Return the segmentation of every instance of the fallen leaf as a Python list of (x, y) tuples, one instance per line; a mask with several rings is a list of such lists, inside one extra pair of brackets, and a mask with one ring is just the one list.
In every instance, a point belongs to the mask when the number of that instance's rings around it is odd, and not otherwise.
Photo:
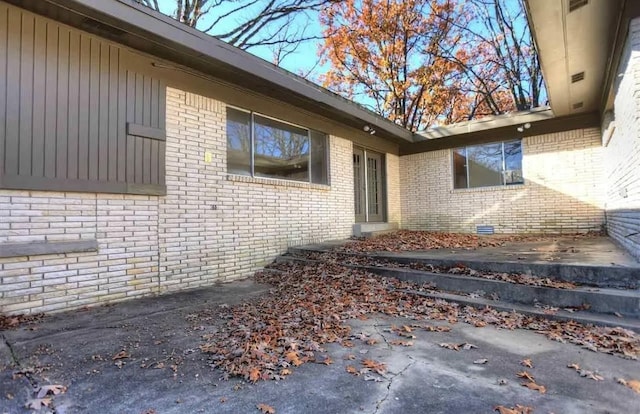
[(38, 411), (42, 409), (44, 407), (50, 407), (51, 402), (52, 402), (51, 398), (47, 397), (48, 398), (41, 398), (31, 399), (26, 402), (25, 407), (33, 410)]
[(62, 393), (66, 392), (67, 388), (66, 387), (62, 385), (57, 384), (55, 385), (47, 385), (41, 386), (37, 394), (37, 398), (40, 399), (44, 398), (46, 396), (50, 393), (54, 395), (58, 395)]
[(568, 368), (571, 368), (577, 371), (578, 370), (580, 370), (580, 366), (578, 364), (574, 363), (572, 364), (567, 365)]
[(130, 355), (127, 351), (123, 350), (119, 352), (112, 357), (112, 360), (117, 360), (127, 358), (131, 357), (130, 356)]
[(480, 364), (478, 365), (486, 364), (488, 361), (488, 359), (480, 359), (473, 361), (473, 364)]
[(465, 343), (462, 348), (464, 349), (462, 350), (470, 350), (478, 347), (474, 345), (469, 343)]
[(249, 373), (249, 380), (253, 382), (257, 382), (261, 377), (261, 373), (259, 369), (255, 367), (251, 368), (251, 369)]
[(367, 339), (365, 343), (368, 345), (374, 345), (378, 343), (378, 340), (371, 338), (369, 339)]
[(221, 397), (219, 400), (220, 403), (225, 403), (227, 401), (227, 397)]
[(535, 381), (533, 376), (529, 373), (526, 371), (522, 371), (517, 373), (517, 377), (522, 378), (524, 378), (532, 382), (534, 382)]
[(501, 405), (499, 406), (494, 407), (494, 411), (498, 411), (499, 413), (500, 414), (533, 414), (533, 409), (532, 407), (524, 406), (517, 404), (515, 407), (511, 408), (506, 407)]
[(295, 366), (299, 366), (303, 363), (299, 358), (298, 353), (294, 351), (289, 351), (285, 356), (286, 361), (287, 361), (291, 363)]
[(343, 357), (344, 360), (355, 360), (356, 358), (357, 357), (353, 354), (348, 354)]
[(370, 359), (365, 359), (362, 361), (362, 365), (367, 368), (373, 370), (379, 374), (381, 375), (385, 373), (386, 371), (386, 364)]
[(629, 388), (635, 392), (639, 394), (640, 394), (640, 380), (626, 380), (622, 378), (617, 378), (617, 382)]
[(521, 364), (522, 365), (529, 368), (533, 368), (533, 365), (531, 360), (529, 359), (525, 359), (520, 362)]
[(275, 414), (275, 412), (276, 412), (274, 408), (268, 405), (262, 403), (257, 405), (257, 409), (261, 411), (264, 414)]
[(393, 340), (389, 342), (392, 345), (408, 347), (412, 346), (415, 344), (411, 341)]
[(535, 390), (541, 393), (541, 394), (545, 394), (546, 392), (546, 387), (542, 385), (540, 385), (532, 381), (526, 383), (520, 384), (530, 389)]
[(358, 369), (353, 366), (350, 365), (346, 366), (346, 371), (351, 374), (356, 376), (360, 375)]
[(444, 348), (452, 350), (459, 351), (461, 345), (453, 343), (440, 343), (439, 345)]

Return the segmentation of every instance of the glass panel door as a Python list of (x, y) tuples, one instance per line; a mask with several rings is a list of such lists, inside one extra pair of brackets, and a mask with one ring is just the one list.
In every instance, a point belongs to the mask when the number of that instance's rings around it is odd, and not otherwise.
[(354, 148), (353, 156), (354, 166), (354, 186), (355, 222), (383, 222), (385, 218), (384, 169), (384, 158), (383, 154), (364, 150), (359, 148)]

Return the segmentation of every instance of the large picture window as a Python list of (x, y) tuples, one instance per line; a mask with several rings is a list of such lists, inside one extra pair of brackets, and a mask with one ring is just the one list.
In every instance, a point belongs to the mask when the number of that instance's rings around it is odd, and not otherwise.
[(291, 180), (323, 184), (328, 184), (327, 163), (327, 139), (325, 134), (293, 125), (261, 115), (232, 108), (227, 108), (227, 165), (229, 173)]
[(522, 172), (522, 150), (521, 141), (513, 141), (485, 144), (454, 149), (453, 154), (454, 176), (454, 188), (468, 188), (520, 184), (524, 183)]

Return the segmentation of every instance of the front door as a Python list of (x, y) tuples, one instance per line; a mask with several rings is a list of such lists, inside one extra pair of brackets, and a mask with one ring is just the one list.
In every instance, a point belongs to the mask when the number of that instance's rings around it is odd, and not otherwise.
[(355, 147), (353, 152), (354, 182), (355, 222), (383, 222), (385, 209), (384, 182), (384, 158), (383, 154), (370, 151)]

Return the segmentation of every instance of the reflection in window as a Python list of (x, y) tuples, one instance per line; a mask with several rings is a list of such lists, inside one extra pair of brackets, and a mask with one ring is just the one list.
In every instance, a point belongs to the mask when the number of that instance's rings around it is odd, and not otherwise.
[(309, 141), (308, 132), (309, 131), (254, 114), (255, 143), (254, 148), (254, 174), (258, 176), (280, 178), (302, 181), (309, 181)]
[(454, 175), (454, 188), (471, 188), (502, 185), (519, 184), (524, 182), (522, 174), (522, 158), (521, 141), (506, 142), (486, 144), (455, 149), (453, 153)]
[(256, 114), (227, 107), (227, 165), (229, 173), (284, 179), (323, 184), (328, 184), (327, 140), (326, 135), (316, 131), (309, 130)]
[(249, 113), (240, 111), (231, 108), (227, 108), (227, 162), (228, 172), (235, 174), (242, 174), (247, 175), (251, 173), (251, 154), (250, 119), (251, 115)]

